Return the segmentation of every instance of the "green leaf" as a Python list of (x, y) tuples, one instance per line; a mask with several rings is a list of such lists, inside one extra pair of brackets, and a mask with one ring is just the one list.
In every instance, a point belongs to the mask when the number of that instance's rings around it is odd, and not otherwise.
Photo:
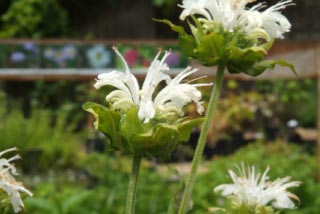
[(176, 126), (170, 125), (163, 123), (158, 123), (154, 128), (152, 137), (152, 142), (149, 142), (149, 145), (146, 145), (147, 150), (147, 154), (156, 157), (161, 160), (164, 160), (169, 158), (172, 152), (179, 144), (178, 137), (179, 133)]
[(100, 131), (104, 133), (110, 140), (111, 144), (112, 147), (117, 148), (122, 148), (124, 147), (123, 143), (125, 143), (122, 139), (118, 133), (119, 123), (120, 125), (121, 116), (119, 113), (109, 109), (102, 105), (95, 103), (91, 102), (87, 102), (82, 106), (84, 110), (89, 112), (92, 113), (96, 120), (94, 123), (95, 128)]
[(203, 32), (203, 28), (200, 22), (193, 16), (191, 16), (195, 24), (195, 26), (188, 22), (190, 28), (193, 35), (196, 40), (196, 43), (199, 44), (200, 40), (201, 37), (205, 35), (204, 30)]
[(245, 72), (248, 68), (252, 67), (255, 63), (261, 61), (264, 57), (266, 53), (265, 49), (261, 48), (263, 47), (256, 46), (244, 49), (241, 49), (234, 46), (230, 47), (227, 65), (228, 71), (231, 73), (238, 73)]
[(138, 110), (137, 108), (133, 106), (134, 107), (130, 108), (128, 112), (123, 116), (120, 128), (120, 132), (129, 140), (134, 134), (144, 133), (146, 129), (145, 126), (147, 125), (142, 123), (138, 116)]
[(219, 63), (219, 61), (224, 61), (226, 57), (226, 39), (222, 36), (214, 32), (209, 33), (211, 34), (205, 35), (200, 39), (200, 42), (196, 50), (196, 57), (193, 58), (197, 59), (201, 64), (203, 64), (207, 66), (215, 65)]
[(267, 69), (274, 69), (275, 66), (278, 65), (290, 68), (292, 72), (296, 75), (298, 75), (295, 69), (294, 65), (289, 63), (284, 60), (268, 60), (264, 61), (257, 63), (253, 66), (245, 71), (243, 72), (251, 76), (255, 76), (259, 75), (265, 71)]
[(197, 118), (195, 119), (187, 120), (183, 122), (178, 124), (177, 126), (179, 133), (179, 141), (181, 142), (185, 142), (189, 140), (192, 130), (194, 127), (200, 124), (204, 121), (204, 118)]
[(154, 19), (155, 21), (169, 25), (169, 26), (171, 29), (179, 34), (178, 38), (178, 42), (181, 49), (185, 54), (191, 57), (193, 57), (195, 56), (195, 52), (194, 51), (196, 48), (197, 43), (196, 42), (195, 38), (191, 35), (187, 34), (182, 26), (179, 26), (172, 23), (171, 21), (167, 20), (160, 20)]

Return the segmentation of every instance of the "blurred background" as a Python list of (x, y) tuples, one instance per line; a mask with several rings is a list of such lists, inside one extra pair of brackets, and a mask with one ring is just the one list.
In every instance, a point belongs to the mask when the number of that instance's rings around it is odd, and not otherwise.
[[(167, 61), (174, 75), (189, 64), (188, 58), (181, 53), (177, 44), (176, 35), (165, 25), (156, 22), (151, 19), (168, 19), (179, 25), (180, 1), (171, 0), (0, 0), (0, 151), (17, 145), (24, 160), (17, 161), (23, 183), (34, 192), (34, 197), (24, 200), (29, 214), (82, 214), (123, 213), (131, 159), (125, 154), (109, 151), (106, 139), (92, 128), (93, 120), (80, 106), (87, 101), (103, 103), (108, 90), (93, 91), (92, 85), (97, 74), (123, 68), (109, 47), (117, 45), (132, 69), (142, 80), (146, 70), (159, 48), (171, 49), (172, 53)], [(277, 41), (267, 57), (285, 59), (296, 66), (299, 75), (295, 76), (288, 70), (278, 67), (273, 71), (268, 71), (258, 78), (251, 78), (241, 75), (226, 76), (218, 109), (210, 130), (203, 163), (195, 189), (193, 214), (206, 213), (207, 208), (219, 205), (223, 200), (211, 191), (216, 184), (228, 182), (227, 169), (243, 160), (263, 170), (269, 165), (271, 179), (289, 175), (295, 180), (303, 180), (303, 185), (292, 191), (301, 198), (298, 210), (286, 211), (287, 214), (308, 213), (317, 213), (320, 208), (319, 184), (320, 146), (319, 134), (320, 56), (320, 2), (315, 0), (295, 0), (295, 6), (290, 6), (283, 12), (292, 23), (292, 29), (285, 39)], [(162, 164), (152, 159), (144, 160), (138, 195), (137, 213), (166, 213), (170, 199), (179, 188), (179, 181), (168, 169), (168, 165), (178, 169), (181, 174), (187, 173), (198, 136), (198, 130), (194, 130), (189, 142), (182, 143), (169, 160)], [(214, 80), (215, 68), (202, 68), (201, 71), (209, 76), (206, 81)], [(196, 116), (194, 106), (186, 106), (187, 115)], [(205, 102), (210, 97), (209, 88), (202, 91)], [(266, 3), (271, 6), (279, 1), (271, 0)], [(190, 63), (199, 67), (194, 61)]]

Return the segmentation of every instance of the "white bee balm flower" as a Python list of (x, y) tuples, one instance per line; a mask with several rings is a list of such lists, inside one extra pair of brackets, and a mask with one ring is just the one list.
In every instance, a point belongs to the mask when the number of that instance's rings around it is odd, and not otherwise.
[(267, 6), (263, 3), (259, 3), (248, 9), (246, 5), (255, 0), (184, 0), (181, 6), (183, 9), (179, 19), (183, 20), (188, 16), (197, 14), (204, 18), (198, 18), (207, 26), (215, 26), (219, 25), (231, 32), (237, 29), (242, 29), (249, 34), (258, 31), (262, 30), (266, 32), (270, 38), (283, 38), (283, 33), (290, 31), (291, 25), (287, 18), (280, 13), (280, 11), (290, 5), (294, 5), (291, 0), (286, 0), (278, 2), (276, 5), (270, 7), (263, 11), (260, 11)]
[(241, 205), (242, 204), (253, 208), (256, 206), (265, 206), (271, 204), (274, 208), (281, 209), (290, 209), (295, 208), (295, 206), (291, 199), (300, 200), (297, 196), (286, 190), (291, 187), (297, 187), (302, 183), (298, 181), (290, 181), (290, 177), (279, 178), (274, 181), (269, 181), (267, 174), (269, 170), (269, 166), (262, 175), (260, 173), (256, 174), (254, 167), (247, 167), (247, 172), (243, 164), (240, 170), (240, 176), (237, 176), (235, 172), (231, 170), (228, 171), (233, 182), (233, 184), (223, 184), (218, 186), (213, 190), (216, 192), (221, 192), (223, 196), (227, 196), (232, 195), (237, 204)]
[[(11, 162), (20, 158), (20, 157), (21, 156), (17, 155), (9, 159), (1, 158), (0, 161), (0, 188), (10, 196), (10, 200), (13, 207), (15, 213), (18, 213), (23, 207), (24, 209), (24, 205), (20, 196), (20, 192), (24, 192), (30, 196), (32, 196), (31, 192), (25, 188), (21, 182), (17, 182), (13, 176), (18, 174), (15, 167), (14, 166)], [(4, 154), (12, 151), (16, 151), (18, 149), (14, 148), (13, 148), (0, 152), (0, 157)]]
[[(94, 87), (98, 89), (103, 86), (109, 85), (118, 89), (113, 91), (105, 98), (117, 109), (129, 109), (131, 105), (135, 105), (139, 108), (138, 113), (139, 118), (146, 123), (154, 117), (172, 113), (183, 116), (182, 107), (190, 102), (195, 102), (199, 113), (203, 113), (203, 108), (200, 101), (201, 97), (201, 93), (196, 87), (209, 86), (212, 84), (199, 84), (181, 83), (182, 80), (198, 70), (189, 68), (188, 68), (172, 79), (168, 74), (163, 73), (169, 71), (169, 67), (165, 62), (170, 53), (171, 52), (166, 52), (160, 61), (159, 58), (161, 50), (156, 56), (149, 67), (143, 84), (141, 90), (139, 88), (138, 81), (135, 76), (131, 73), (127, 63), (117, 49), (114, 46), (115, 53), (120, 57), (125, 67), (125, 72), (121, 72), (116, 70), (109, 73), (99, 74)], [(154, 93), (159, 83), (164, 81), (166, 82), (167, 86), (161, 90), (158, 94), (154, 96)]]

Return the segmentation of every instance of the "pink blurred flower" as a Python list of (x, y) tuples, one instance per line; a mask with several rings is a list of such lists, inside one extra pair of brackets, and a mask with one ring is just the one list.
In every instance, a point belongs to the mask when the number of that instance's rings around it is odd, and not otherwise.
[(138, 52), (137, 51), (133, 49), (129, 49), (124, 55), (124, 57), (126, 61), (129, 66), (134, 66), (138, 61), (140, 56)]

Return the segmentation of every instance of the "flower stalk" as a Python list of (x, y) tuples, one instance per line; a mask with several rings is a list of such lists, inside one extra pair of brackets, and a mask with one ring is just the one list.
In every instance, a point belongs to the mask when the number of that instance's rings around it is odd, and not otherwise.
[(194, 155), (190, 175), (187, 181), (186, 185), (180, 204), (179, 210), (179, 214), (185, 214), (187, 210), (187, 206), (191, 198), (192, 191), (195, 183), (196, 177), (197, 172), (200, 161), (202, 157), (203, 151), (206, 144), (206, 141), (211, 122), (216, 109), (217, 103), (219, 99), (222, 86), (224, 72), (226, 67), (221, 62), (218, 66), (215, 82), (208, 105), (206, 114), (205, 119), (202, 125), (201, 130), (196, 149)]
[(132, 170), (130, 176), (128, 188), (127, 195), (126, 207), (125, 214), (133, 214), (135, 213), (136, 195), (137, 189), (137, 185), (139, 174), (142, 156), (140, 155), (136, 155), (133, 157), (132, 166)]

